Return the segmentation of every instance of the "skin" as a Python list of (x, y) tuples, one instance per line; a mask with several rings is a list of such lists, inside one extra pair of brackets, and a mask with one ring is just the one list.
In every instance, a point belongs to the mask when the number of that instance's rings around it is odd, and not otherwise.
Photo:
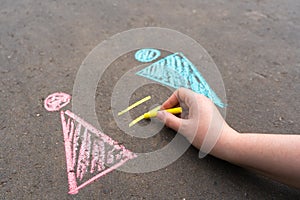
[(163, 104), (161, 110), (180, 106), (184, 109), (182, 115), (178, 117), (170, 113), (163, 111), (158, 112), (157, 118), (164, 122), (165, 125), (179, 132), (189, 140), (196, 148), (200, 149), (206, 134), (218, 134), (218, 139), (209, 154), (216, 157), (234, 164), (250, 169), (283, 183), (300, 189), (300, 135), (282, 134), (245, 133), (240, 133), (236, 131), (227, 124), (211, 100), (202, 95), (197, 94), (190, 90), (184, 88), (180, 88), (173, 93)]

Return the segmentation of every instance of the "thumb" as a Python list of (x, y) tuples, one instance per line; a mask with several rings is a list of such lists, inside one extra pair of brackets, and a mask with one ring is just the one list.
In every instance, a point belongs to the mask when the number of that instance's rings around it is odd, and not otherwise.
[(157, 118), (165, 123), (165, 125), (173, 129), (173, 130), (178, 131), (182, 123), (182, 119), (177, 117), (174, 115), (168, 112), (164, 111), (158, 111), (157, 114)]

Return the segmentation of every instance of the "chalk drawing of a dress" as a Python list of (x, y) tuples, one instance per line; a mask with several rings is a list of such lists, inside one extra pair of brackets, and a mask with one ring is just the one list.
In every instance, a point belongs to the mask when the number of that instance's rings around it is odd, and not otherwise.
[[(75, 114), (68, 110), (65, 111), (61, 110), (60, 114), (62, 125), (64, 139), (66, 158), (67, 169), (69, 188), (69, 194), (76, 194), (79, 190), (108, 173), (119, 167), (129, 160), (135, 158), (136, 154), (127, 149), (122, 145), (119, 144), (111, 138), (100, 131), (79, 117)], [(70, 102), (71, 96), (64, 93), (54, 93), (47, 97), (44, 102), (44, 107), (49, 111), (58, 111)]]
[[(219, 107), (223, 108), (225, 105), (212, 89), (201, 74), (188, 58), (186, 58), (182, 53), (178, 52), (167, 56), (153, 63), (147, 67), (141, 70), (136, 73), (138, 75), (177, 89), (183, 87), (190, 89), (197, 93), (202, 94), (209, 98)], [(151, 61), (150, 57), (153, 55), (159, 55), (155, 49), (142, 49), (137, 51), (135, 56), (136, 60), (142, 62)], [(156, 59), (158, 56), (153, 57)]]

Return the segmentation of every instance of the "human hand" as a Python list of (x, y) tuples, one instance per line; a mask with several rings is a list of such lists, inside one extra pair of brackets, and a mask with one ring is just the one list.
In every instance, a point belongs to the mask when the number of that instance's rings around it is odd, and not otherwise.
[(165, 111), (158, 111), (157, 118), (164, 122), (166, 126), (167, 126), (177, 131), (187, 138), (196, 148), (200, 149), (200, 152), (205, 154), (203, 157), (212, 150), (217, 141), (224, 130), (230, 128), (227, 124), (214, 104), (211, 100), (203, 95), (198, 94), (188, 89), (184, 88), (180, 88), (173, 93), (162, 105), (161, 110), (181, 106), (183, 111), (180, 117), (174, 115)]
[(240, 134), (229, 126), (225, 121), (212, 101), (204, 96), (193, 92), (188, 89), (180, 88), (173, 93), (163, 104), (161, 110), (181, 106), (183, 111), (180, 117), (174, 115), (165, 111), (159, 111), (157, 117), (165, 123), (165, 125), (177, 131), (187, 138), (196, 148), (200, 149), (200, 159), (209, 153), (216, 157), (238, 165), (258, 172), (276, 180), (294, 187), (300, 188), (300, 172), (299, 174), (300, 159), (298, 159), (300, 155), (299, 147), (300, 143), (300, 139), (299, 135), (291, 134), (275, 134), (253, 133), (246, 133)]

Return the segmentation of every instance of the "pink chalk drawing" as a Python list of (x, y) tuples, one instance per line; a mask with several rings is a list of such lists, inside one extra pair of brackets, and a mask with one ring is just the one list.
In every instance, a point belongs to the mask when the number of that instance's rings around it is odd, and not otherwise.
[[(61, 110), (60, 114), (64, 139), (66, 158), (67, 172), (69, 188), (69, 194), (77, 194), (79, 190), (90, 184), (103, 176), (119, 167), (129, 160), (135, 158), (136, 154), (127, 149), (122, 145), (119, 144), (111, 138), (97, 129), (87, 122), (75, 114), (68, 110), (65, 111)], [(69, 103), (71, 99), (70, 95), (63, 93), (55, 93), (50, 95), (45, 99), (44, 104), (45, 109), (49, 111), (58, 111)]]
[(63, 93), (54, 93), (50, 95), (45, 99), (44, 104), (45, 109), (49, 111), (58, 111), (63, 107), (65, 106), (70, 102), (71, 96), (67, 94)]

